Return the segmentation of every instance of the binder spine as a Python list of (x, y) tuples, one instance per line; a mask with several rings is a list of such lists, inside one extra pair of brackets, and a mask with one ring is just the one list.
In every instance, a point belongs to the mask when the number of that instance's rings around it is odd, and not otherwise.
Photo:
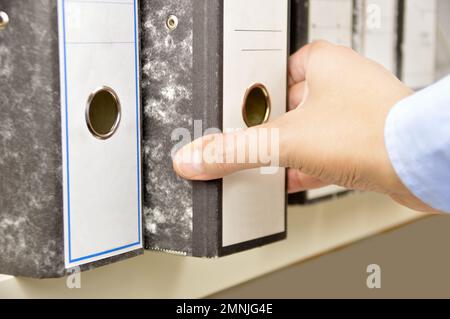
[(224, 0), (191, 0), (175, 1), (150, 0), (141, 2), (142, 22), (142, 47), (144, 118), (143, 116), (144, 146), (144, 180), (145, 184), (144, 207), (144, 230), (147, 249), (185, 254), (191, 256), (213, 258), (256, 247), (285, 237), (285, 232), (252, 241), (224, 247), (222, 238), (223, 216), (222, 180), (206, 182), (189, 182), (177, 177), (173, 170), (170, 155), (172, 148), (179, 141), (170, 139), (175, 129), (180, 128), (193, 139), (200, 137), (208, 129), (223, 129), (224, 61)]
[[(194, 116), (196, 120), (201, 120), (204, 130), (212, 128), (223, 130), (223, 21), (224, 9), (223, 0), (193, 0), (194, 6), (194, 95)], [(208, 182), (193, 182), (193, 209), (194, 213), (193, 224), (193, 255), (199, 257), (216, 257), (220, 255), (220, 248), (222, 244), (222, 179)]]
[(396, 76), (402, 80), (403, 68), (403, 59), (404, 55), (403, 51), (404, 37), (404, 28), (405, 18), (404, 14), (406, 5), (406, 0), (398, 0), (397, 18), (397, 22), (396, 20), (397, 26), (396, 31), (397, 35), (396, 52), (397, 61), (396, 66)]
[(352, 48), (360, 54), (365, 55), (365, 39), (367, 12), (367, 4), (366, 0), (353, 0), (353, 25)]

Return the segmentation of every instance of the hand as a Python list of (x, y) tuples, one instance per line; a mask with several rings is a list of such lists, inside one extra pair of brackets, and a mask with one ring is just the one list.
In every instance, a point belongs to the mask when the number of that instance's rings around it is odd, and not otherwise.
[[(389, 111), (397, 102), (412, 94), (411, 90), (381, 66), (359, 55), (349, 48), (333, 45), (327, 42), (319, 41), (305, 46), (291, 57), (289, 63), (289, 106), (291, 111), (270, 123), (238, 132), (223, 135), (224, 147), (220, 148), (224, 154), (233, 150), (234, 146), (227, 142), (241, 135), (248, 135), (261, 128), (279, 129), (279, 162), (282, 167), (290, 167), (288, 189), (292, 192), (334, 184), (357, 190), (374, 191), (389, 195), (398, 202), (413, 209), (424, 211), (433, 210), (415, 197), (402, 183), (396, 174), (388, 157), (384, 141), (384, 126)], [(194, 163), (181, 160), (181, 153), (198, 154), (199, 150), (215, 140), (213, 136), (206, 136), (184, 147), (174, 158), (174, 169), (181, 176), (188, 179), (201, 180), (217, 179), (240, 170), (259, 167), (271, 163), (244, 163), (216, 164), (204, 161)]]

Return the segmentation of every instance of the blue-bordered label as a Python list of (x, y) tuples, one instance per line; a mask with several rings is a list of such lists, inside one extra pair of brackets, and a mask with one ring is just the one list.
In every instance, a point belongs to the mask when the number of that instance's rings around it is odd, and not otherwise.
[[(137, 0), (119, 1), (58, 0), (59, 21), (62, 135), (63, 153), (64, 215), (65, 265), (69, 268), (107, 258), (142, 248), (141, 213), (140, 101), (139, 90), (139, 60)], [(97, 139), (93, 137), (86, 124), (85, 112), (90, 93), (102, 86), (110, 87), (117, 93), (121, 106), (121, 119), (119, 127), (112, 137), (106, 140)]]

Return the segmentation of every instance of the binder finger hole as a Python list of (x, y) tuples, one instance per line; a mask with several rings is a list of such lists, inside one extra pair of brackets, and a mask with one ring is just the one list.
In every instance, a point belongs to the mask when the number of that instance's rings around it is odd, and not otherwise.
[(114, 90), (108, 87), (102, 87), (92, 92), (90, 96), (89, 95), (86, 111), (86, 120), (89, 130), (93, 136), (99, 139), (107, 139), (114, 135), (119, 125), (121, 116), (121, 108), (119, 99)]
[(246, 93), (244, 98), (243, 111), (243, 118), (245, 122), (248, 127), (256, 126), (267, 122), (270, 116), (271, 106), (271, 101), (269, 93), (265, 86), (261, 84), (255, 84), (248, 89)]

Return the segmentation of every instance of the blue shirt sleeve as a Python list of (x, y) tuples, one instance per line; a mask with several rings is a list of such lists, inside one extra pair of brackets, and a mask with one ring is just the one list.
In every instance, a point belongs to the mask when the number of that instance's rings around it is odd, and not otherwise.
[(390, 112), (387, 119), (385, 129), (385, 141), (388, 153), (395, 170), (402, 181), (410, 191), (427, 204), (437, 210), (450, 213), (450, 75), (439, 82), (397, 103)]

